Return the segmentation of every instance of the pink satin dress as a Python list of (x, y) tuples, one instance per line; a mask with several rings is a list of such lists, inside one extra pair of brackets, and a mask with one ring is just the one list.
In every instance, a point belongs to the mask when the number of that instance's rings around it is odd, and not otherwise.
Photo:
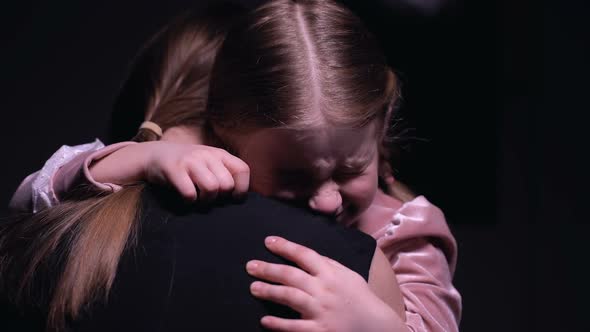
[(360, 230), (373, 236), (389, 260), (396, 275), (403, 296), (406, 309), (406, 324), (413, 331), (458, 331), (462, 307), (461, 296), (453, 285), (452, 280), (457, 261), (457, 244), (446, 222), (444, 215), (440, 209), (431, 203), (423, 196), (419, 196), (410, 201), (403, 203), (379, 190), (372, 205), (355, 226)]

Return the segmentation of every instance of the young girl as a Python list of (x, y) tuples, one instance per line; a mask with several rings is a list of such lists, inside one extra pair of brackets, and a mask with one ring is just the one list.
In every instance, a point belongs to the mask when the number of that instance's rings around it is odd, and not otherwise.
[[(102, 148), (100, 143), (59, 150), (41, 171), (28, 177), (19, 188), (10, 205), (16, 208), (35, 211), (59, 203), (61, 196), (85, 181), (104, 191), (118, 191), (124, 185), (141, 180), (170, 183), (188, 200), (210, 201), (220, 194), (240, 195), (250, 188), (265, 195), (302, 202), (314, 210), (335, 216), (338, 221), (372, 235), (389, 258), (404, 297), (406, 326), (415, 331), (457, 331), (461, 307), (460, 296), (451, 284), (456, 261), (456, 245), (441, 212), (421, 196), (403, 201), (387, 195), (376, 187), (381, 146), (397, 91), (395, 79), (373, 39), (349, 11), (331, 2), (300, 1), (272, 1), (246, 16), (228, 36), (220, 52), (212, 75), (207, 109), (204, 114), (196, 111), (203, 108), (203, 83), (194, 84), (194, 64), (171, 69), (161, 64), (148, 66), (161, 79), (148, 83), (151, 95), (146, 108), (146, 120), (140, 130), (138, 140), (161, 140), (141, 143), (125, 142)], [(344, 310), (323, 310), (332, 303), (320, 302), (331, 297), (319, 290), (327, 281), (305, 269), (284, 268), (253, 260), (247, 267), (248, 273), (284, 286), (256, 282), (251, 289), (255, 296), (289, 305), (302, 313), (302, 320), (290, 321), (269, 317), (262, 320), (266, 327), (294, 331), (314, 323), (335, 330)], [(160, 34), (160, 40), (171, 40), (164, 63), (172, 63), (175, 47), (188, 47), (190, 39), (180, 38), (196, 27), (189, 25)], [(287, 257), (303, 264), (314, 257), (312, 252), (302, 251)], [(334, 289), (346, 288), (333, 275)], [(172, 120), (180, 114), (191, 115), (192, 119)], [(203, 44), (190, 50), (200, 56)], [(228, 149), (241, 159), (223, 150), (203, 143)], [(148, 51), (156, 52), (157, 38)], [(391, 186), (397, 185), (390, 176), (385, 178)], [(304, 282), (291, 280), (288, 276), (299, 276)], [(195, 55), (184, 52), (188, 60)]]

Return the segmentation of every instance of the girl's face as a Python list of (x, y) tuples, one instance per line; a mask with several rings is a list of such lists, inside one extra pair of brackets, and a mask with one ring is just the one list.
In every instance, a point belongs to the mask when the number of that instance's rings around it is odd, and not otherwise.
[(276, 129), (263, 129), (240, 138), (237, 148), (240, 158), (250, 166), (251, 174), (251, 189), (263, 195), (300, 202), (319, 212), (335, 216), (337, 221), (348, 225), (353, 223), (359, 215), (369, 207), (376, 193), (378, 177), (378, 156), (375, 124), (358, 129), (312, 128), (308, 130)]

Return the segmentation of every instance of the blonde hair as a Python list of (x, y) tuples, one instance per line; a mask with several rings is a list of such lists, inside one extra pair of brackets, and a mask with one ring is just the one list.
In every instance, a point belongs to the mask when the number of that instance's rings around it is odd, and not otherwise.
[[(86, 304), (93, 301), (106, 298), (115, 278), (118, 264), (124, 250), (134, 246), (139, 227), (138, 218), (141, 211), (140, 199), (144, 184), (129, 185), (115, 193), (97, 196), (82, 187), (69, 195), (74, 198), (33, 215), (14, 219), (0, 227), (0, 289), (22, 305), (30, 304), (48, 306), (47, 327), (50, 331), (63, 329), (67, 317), (75, 319)], [(177, 18), (149, 41), (140, 53), (126, 82), (123, 86), (115, 106), (115, 120), (120, 120), (119, 126), (126, 126), (125, 117), (141, 108), (143, 116), (157, 123), (163, 130), (180, 125), (199, 125), (207, 98), (209, 77), (216, 54), (230, 25), (241, 11), (240, 7), (223, 4), (198, 13), (191, 12)], [(157, 134), (142, 128), (133, 139), (139, 142), (157, 139)], [(38, 290), (50, 297), (41, 303), (34, 303), (31, 293)], [(115, 125), (115, 133), (121, 134), (126, 131)], [(52, 276), (48, 282), (43, 276)], [(134, 128), (141, 122), (136, 121)]]

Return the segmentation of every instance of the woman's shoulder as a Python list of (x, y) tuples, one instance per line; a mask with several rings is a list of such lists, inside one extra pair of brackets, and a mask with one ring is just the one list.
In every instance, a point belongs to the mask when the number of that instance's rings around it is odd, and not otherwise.
[[(322, 215), (314, 214), (307, 209), (292, 205), (251, 192), (242, 200), (220, 200), (208, 206), (184, 203), (178, 194), (169, 189), (152, 186), (147, 186), (142, 198), (142, 206), (140, 240), (150, 245), (168, 246), (172, 243), (188, 247), (193, 251), (199, 250), (214, 251), (219, 255), (233, 255), (237, 252), (245, 252), (244, 247), (254, 246), (264, 248), (263, 243), (266, 236), (277, 235), (312, 248), (337, 260), (350, 261), (355, 264), (373, 256), (376, 243), (372, 237), (357, 230), (347, 228)], [(359, 265), (355, 269), (362, 270), (369, 266)], [(360, 259), (353, 260), (346, 257), (355, 255)]]

